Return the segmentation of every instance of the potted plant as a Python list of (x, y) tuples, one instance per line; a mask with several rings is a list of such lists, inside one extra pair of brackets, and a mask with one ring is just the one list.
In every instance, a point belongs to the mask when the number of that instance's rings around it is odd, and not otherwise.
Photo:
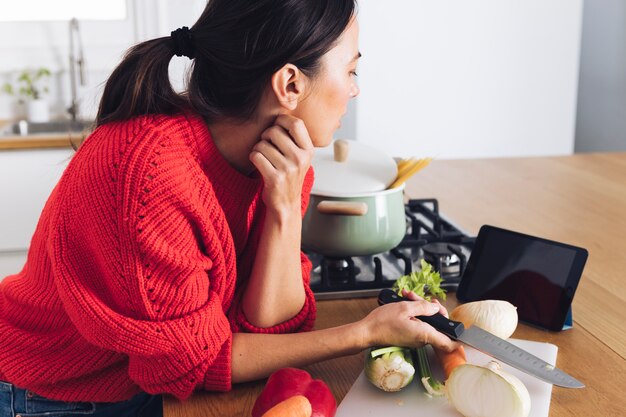
[(51, 74), (49, 69), (43, 67), (36, 70), (26, 70), (22, 71), (17, 79), (16, 87), (8, 83), (3, 86), (3, 91), (9, 94), (21, 96), (20, 101), (25, 102), (29, 121), (34, 122), (44, 122), (49, 121), (50, 116), (48, 103), (43, 96), (48, 92), (47, 82)]

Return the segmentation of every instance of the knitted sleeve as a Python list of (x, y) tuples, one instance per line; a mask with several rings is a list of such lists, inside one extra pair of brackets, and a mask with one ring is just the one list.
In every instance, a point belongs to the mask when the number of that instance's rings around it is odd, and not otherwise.
[(212, 390), (229, 390), (231, 385), (231, 327), (224, 313), (232, 299), (232, 288), (227, 271), (234, 270), (235, 260), (224, 254), (223, 245), (229, 245), (224, 224), (210, 219), (221, 218), (209, 185), (203, 182), (201, 169), (185, 146), (143, 126), (131, 126), (126, 134), (127, 142), (117, 150), (89, 145), (97, 141), (125, 142), (107, 137), (105, 128), (99, 131), (100, 138), (92, 136), (78, 152), (94, 154), (83, 155), (68, 173), (67, 195), (58, 213), (58, 225), (50, 246), (56, 283), (65, 308), (80, 334), (92, 344), (102, 348), (104, 359), (109, 351), (127, 355), (129, 377), (147, 393), (169, 393), (184, 400), (197, 388)]
[[(231, 316), (231, 320), (235, 331), (242, 331), (256, 333), (267, 333), (271, 334), (282, 333), (291, 333), (311, 330), (314, 326), (316, 315), (316, 307), (314, 295), (310, 287), (310, 278), (312, 267), (311, 262), (303, 252), (300, 252), (302, 274), (305, 293), (305, 301), (303, 307), (297, 315), (290, 319), (284, 322), (268, 328), (262, 328), (255, 326), (248, 321), (243, 310), (241, 300), (243, 295), (241, 291), (236, 294), (233, 304)], [(303, 184), (301, 204), (301, 211), (303, 217), (307, 209), (314, 180), (314, 172), (311, 166), (305, 177)]]

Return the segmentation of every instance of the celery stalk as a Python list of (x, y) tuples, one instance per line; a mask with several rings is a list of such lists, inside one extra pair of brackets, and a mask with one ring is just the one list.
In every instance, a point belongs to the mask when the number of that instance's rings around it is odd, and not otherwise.
[(428, 356), (426, 349), (426, 345), (415, 350), (421, 381), (425, 389), (428, 396), (441, 396), (445, 395), (444, 387), (444, 383), (434, 378), (431, 371)]

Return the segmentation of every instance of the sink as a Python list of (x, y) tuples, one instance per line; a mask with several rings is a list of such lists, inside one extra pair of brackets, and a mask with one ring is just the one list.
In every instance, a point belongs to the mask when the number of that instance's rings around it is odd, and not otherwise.
[(37, 123), (23, 120), (7, 126), (8, 127), (3, 131), (4, 135), (18, 135), (22, 136), (42, 134), (61, 134), (80, 133), (84, 131), (92, 131), (95, 122), (86, 120), (79, 120), (75, 121), (67, 120), (61, 120)]

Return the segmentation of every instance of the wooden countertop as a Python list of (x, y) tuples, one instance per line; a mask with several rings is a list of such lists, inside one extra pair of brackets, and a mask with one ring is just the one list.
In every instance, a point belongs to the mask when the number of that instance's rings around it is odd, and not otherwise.
[[(36, 149), (65, 148), (78, 147), (90, 132), (85, 132), (73, 132), (32, 134), (23, 136), (21, 135), (0, 135), (0, 150), (13, 150)], [(0, 120), (0, 131), (12, 121), (7, 120)]]
[(13, 136), (0, 136), (0, 150), (12, 150), (35, 149), (66, 148), (71, 148), (73, 143), (77, 147), (85, 137), (81, 134), (73, 134), (64, 133), (62, 134), (36, 134), (24, 136), (15, 135)]
[[(623, 393), (626, 380), (626, 153), (586, 154), (563, 157), (436, 161), (410, 180), (405, 193), (413, 198), (438, 198), (442, 213), (470, 234), (475, 235), (483, 224), (491, 224), (588, 248), (590, 255), (573, 303), (574, 328), (563, 332), (547, 332), (521, 324), (513, 337), (552, 343), (559, 347), (557, 366), (584, 382), (588, 387), (580, 390), (570, 390), (558, 387), (553, 388), (550, 417), (626, 416), (626, 398)], [(229, 393), (198, 392), (184, 403), (167, 396), (164, 401), (164, 417), (249, 416), (251, 408), (265, 381), (235, 385)], [(339, 403), (362, 370), (364, 357), (360, 354), (318, 363), (305, 369), (327, 382)], [(317, 328), (325, 328), (360, 319), (377, 306), (375, 299), (319, 301)], [(453, 294), (446, 303), (449, 308), (457, 304)]]

